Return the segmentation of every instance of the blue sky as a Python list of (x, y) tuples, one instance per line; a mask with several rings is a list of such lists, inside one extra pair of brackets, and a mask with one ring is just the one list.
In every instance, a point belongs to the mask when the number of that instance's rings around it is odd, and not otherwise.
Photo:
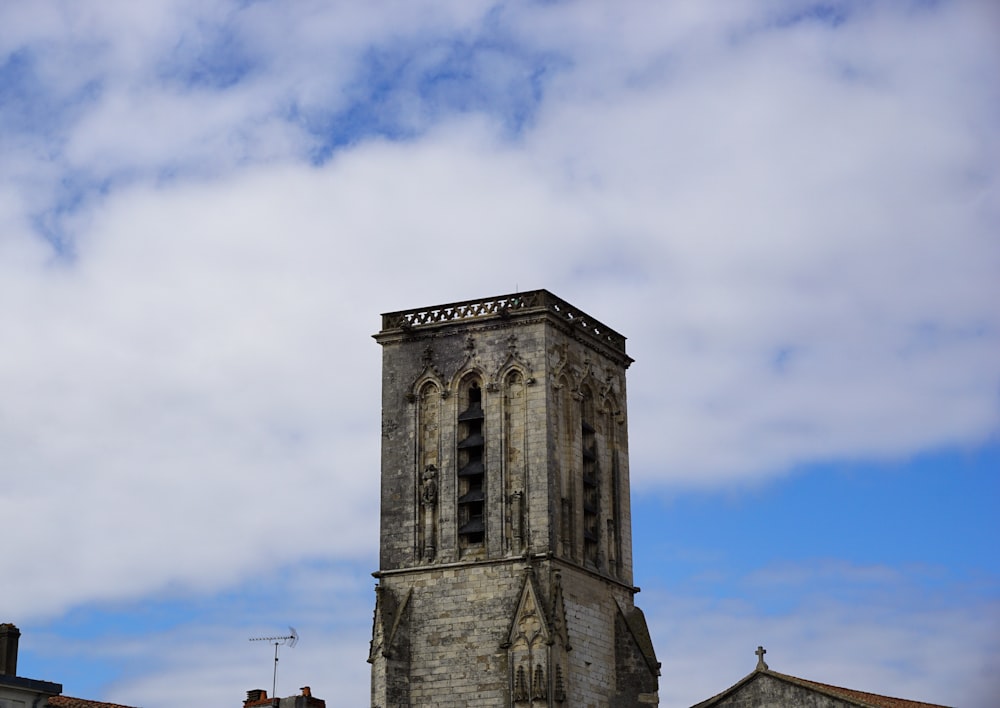
[(280, 654), (279, 694), (307, 684), (334, 704), (365, 705), (377, 542), (380, 352), (372, 339), (382, 312), (544, 287), (628, 336), (630, 456), (637, 584), (663, 667), (661, 706), (690, 706), (751, 671), (761, 643), (774, 670), (858, 689), (972, 708), (995, 705), (1000, 689), (1000, 555), (995, 551), (1000, 503), (1000, 85), (1000, 12), (986, 1), (577, 3), (533, 2), (278, 3), (164, 1), (0, 4), (0, 406), (0, 511), (19, 535), (4, 551), (3, 617), (23, 629), (19, 675), (60, 682), (69, 694), (154, 708), (185, 700), (236, 705), (250, 688), (270, 688), (272, 649), (246, 639), (298, 629), (302, 641)]

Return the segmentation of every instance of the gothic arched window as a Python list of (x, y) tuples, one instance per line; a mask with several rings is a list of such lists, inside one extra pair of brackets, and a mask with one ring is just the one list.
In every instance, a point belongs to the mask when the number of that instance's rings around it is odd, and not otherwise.
[(484, 428), (485, 418), (482, 403), (482, 389), (478, 379), (473, 377), (463, 381), (460, 390), (460, 412), (458, 416), (457, 454), (458, 462), (458, 531), (460, 546), (464, 548), (483, 544), (485, 536), (486, 473)]
[(595, 424), (593, 395), (589, 389), (585, 388), (580, 391), (582, 395), (581, 408), (582, 470), (583, 554), (584, 563), (595, 567), (599, 566), (600, 502), (600, 475)]

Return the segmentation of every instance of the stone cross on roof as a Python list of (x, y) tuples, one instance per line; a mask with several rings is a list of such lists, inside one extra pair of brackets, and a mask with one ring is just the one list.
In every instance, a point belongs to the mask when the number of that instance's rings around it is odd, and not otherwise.
[(763, 657), (766, 651), (762, 646), (758, 646), (757, 650), (755, 652), (758, 658), (758, 661), (756, 666), (756, 670), (768, 670), (768, 666), (765, 662)]

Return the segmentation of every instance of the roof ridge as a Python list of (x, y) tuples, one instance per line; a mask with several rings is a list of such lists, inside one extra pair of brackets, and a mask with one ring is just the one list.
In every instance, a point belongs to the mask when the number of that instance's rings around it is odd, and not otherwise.
[(950, 708), (939, 704), (935, 704), (900, 698), (842, 687), (793, 676), (774, 671), (768, 669), (761, 671), (796, 683), (803, 684), (819, 689), (825, 692), (848, 698), (874, 708)]
[(49, 696), (48, 704), (56, 708), (136, 708), (131, 706), (127, 706), (120, 704), (83, 699), (64, 695)]

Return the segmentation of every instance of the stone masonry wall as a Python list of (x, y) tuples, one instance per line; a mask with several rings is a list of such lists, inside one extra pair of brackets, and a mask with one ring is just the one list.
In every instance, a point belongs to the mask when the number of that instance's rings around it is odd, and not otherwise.
[[(387, 653), (398, 660), (404, 647), (408, 652), (406, 689), (387, 692), (394, 698), (378, 708), (400, 708), (405, 705), (449, 708), (510, 705), (510, 679), (506, 646), (525, 579), (525, 562), (519, 559), (506, 562), (392, 574), (381, 578), (381, 586), (401, 599), (410, 593), (405, 617)], [(533, 563), (552, 641), (558, 643), (557, 616), (563, 608), (553, 607), (553, 574), (557, 569), (561, 575), (566, 632), (570, 648), (561, 667), (567, 690), (563, 706), (578, 708), (615, 708), (651, 704), (639, 699), (640, 694), (655, 689), (655, 675), (646, 669), (646, 681), (635, 683), (635, 668), (645, 666), (643, 657), (621, 623), (619, 606), (627, 610), (632, 607), (631, 590), (558, 562), (540, 560)], [(633, 667), (627, 675), (617, 677), (617, 666)]]
[(412, 589), (407, 616), (400, 629), (409, 645), (410, 658), (409, 667), (408, 703), (384, 706), (383, 708), (400, 708), (404, 705), (449, 708), (461, 708), (467, 706), (503, 706), (508, 695), (505, 641), (524, 576), (511, 562), (395, 575), (382, 578), (381, 585), (403, 597)]
[[(426, 380), (439, 385), (443, 395), (440, 401), (441, 434), (439, 456), (440, 539), (438, 563), (461, 561), (457, 546), (454, 511), (457, 495), (455, 477), (455, 420), (460, 411), (455, 389), (458, 377), (467, 372), (478, 372), (487, 388), (483, 393), (483, 406), (486, 412), (487, 526), (485, 557), (494, 558), (521, 552), (525, 549), (510, 549), (510, 539), (503, 536), (509, 501), (504, 492), (502, 432), (504, 428), (495, 377), (512, 366), (525, 370), (531, 382), (525, 387), (526, 403), (531, 420), (544, 420), (545, 414), (543, 331), (541, 323), (525, 326), (496, 325), (464, 328), (383, 344), (382, 432), (382, 486), (380, 566), (383, 570), (420, 565), (415, 553), (418, 461), (414, 458), (417, 445), (417, 416), (414, 386)], [(532, 551), (545, 550), (548, 519), (546, 497), (538, 498), (531, 491), (524, 496), (524, 517), (531, 530)], [(535, 425), (527, 429), (524, 454), (527, 469), (544, 475), (546, 429)], [(513, 355), (510, 336), (517, 335)]]

